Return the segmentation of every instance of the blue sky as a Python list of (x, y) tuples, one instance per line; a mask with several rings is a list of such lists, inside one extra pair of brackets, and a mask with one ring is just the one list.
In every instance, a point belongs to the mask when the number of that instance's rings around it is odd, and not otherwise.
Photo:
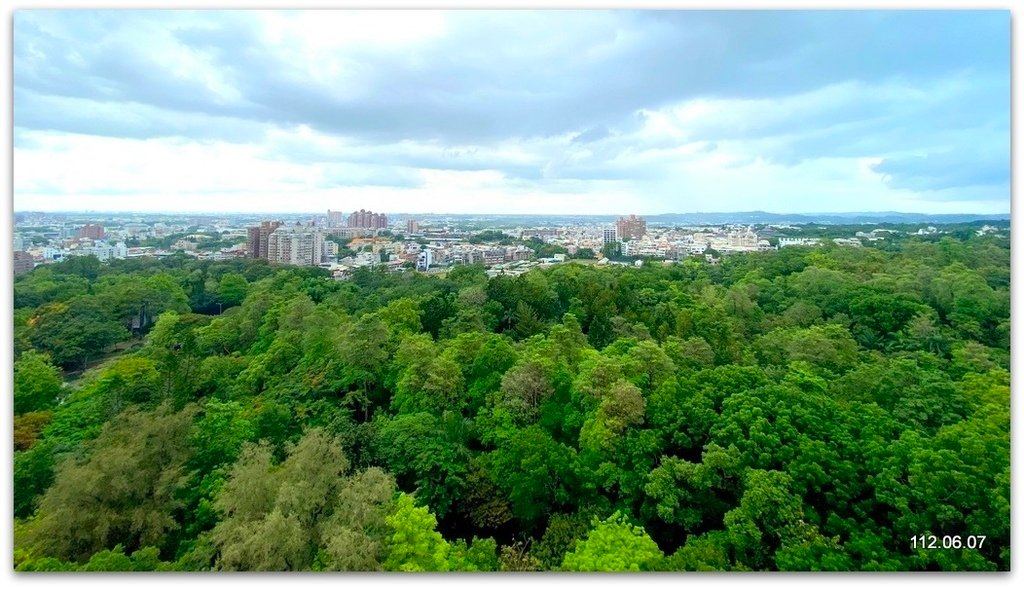
[(515, 213), (641, 213), (765, 210), (776, 212), (874, 211), (1007, 213), (1010, 206), (1010, 16), (1005, 11), (380, 11), (18, 11), (14, 15), (14, 210), (308, 211), (368, 209), (392, 212)]

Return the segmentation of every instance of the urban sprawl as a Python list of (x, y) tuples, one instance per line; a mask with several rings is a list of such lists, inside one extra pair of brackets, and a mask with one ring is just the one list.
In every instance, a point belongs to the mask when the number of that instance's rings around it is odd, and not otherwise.
[[(344, 280), (359, 267), (383, 267), (393, 271), (443, 272), (457, 264), (483, 264), (491, 275), (517, 275), (536, 267), (578, 259), (601, 265), (639, 265), (648, 259), (670, 264), (695, 256), (715, 265), (722, 255), (737, 252), (765, 251), (795, 245), (822, 245), (822, 238), (800, 236), (800, 227), (787, 225), (734, 225), (675, 227), (649, 227), (645, 218), (634, 215), (620, 217), (616, 222), (569, 226), (541, 226), (494, 229), (466, 229), (451, 219), (425, 220), (404, 214), (401, 220), (390, 221), (387, 214), (361, 210), (347, 214), (330, 210), (326, 214), (304, 218), (248, 221), (227, 217), (176, 218), (153, 222), (139, 215), (111, 216), (102, 222), (83, 222), (83, 217), (20, 213), (14, 233), (14, 270), (16, 274), (73, 256), (92, 255), (101, 260), (174, 255), (179, 252), (201, 259), (263, 258), (272, 263), (326, 268), (336, 280)], [(839, 246), (860, 247), (866, 242), (885, 239), (893, 230), (879, 228), (829, 240)], [(919, 228), (918, 234), (937, 232), (936, 227)], [(987, 225), (978, 232), (996, 231)]]

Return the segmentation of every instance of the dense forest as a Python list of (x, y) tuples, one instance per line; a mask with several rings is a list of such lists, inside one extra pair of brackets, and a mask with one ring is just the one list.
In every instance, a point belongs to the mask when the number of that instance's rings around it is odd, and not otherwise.
[[(14, 283), (14, 564), (17, 570), (324, 570), (472, 571), (595, 570), (1008, 570), (1010, 561), (1009, 311), (1010, 253), (1008, 238), (962, 234), (897, 237), (866, 248), (812, 247), (726, 256), (715, 266), (694, 258), (675, 265), (600, 268), (575, 262), (489, 280), (481, 266), (456, 267), (443, 277), (362, 269), (347, 281), (332, 281), (319, 269), (274, 267), (260, 261), (200, 262), (186, 256), (110, 261), (76, 258), (18, 276)], [(921, 534), (941, 539), (934, 549), (914, 542)], [(957, 538), (961, 548), (943, 548), (946, 538)]]

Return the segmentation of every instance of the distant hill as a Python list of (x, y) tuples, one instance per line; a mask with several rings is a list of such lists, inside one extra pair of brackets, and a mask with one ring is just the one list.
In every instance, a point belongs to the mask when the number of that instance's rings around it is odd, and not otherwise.
[[(824, 224), (828, 225), (885, 223), (920, 224), (949, 224), (985, 221), (1006, 221), (1010, 219), (1010, 214), (977, 215), (973, 214), (927, 214), (892, 212), (827, 213), (801, 214), (770, 213), (762, 211), (742, 212), (674, 213), (651, 215), (642, 215), (650, 225), (786, 224)], [(568, 215), (452, 214), (396, 214), (388, 216), (399, 221), (405, 218), (414, 218), (424, 221), (448, 220), (453, 222), (477, 224), (481, 226), (550, 226), (604, 224), (613, 224), (619, 215)]]
[(981, 221), (999, 221), (1011, 219), (1009, 214), (978, 215), (974, 214), (927, 214), (892, 212), (825, 213), (805, 214), (782, 214), (759, 211), (728, 213), (691, 213), (651, 215), (645, 217), (650, 224), (723, 224), (728, 223), (777, 224), (781, 223), (802, 224), (853, 224), (876, 223), (924, 223), (947, 224)]
[[(884, 223), (903, 224), (950, 224), (986, 221), (1009, 221), (1010, 214), (927, 214), (892, 212), (826, 213), (803, 214), (750, 211), (746, 212), (703, 212), (642, 215), (650, 225), (792, 224), (823, 224), (827, 225)], [(253, 224), (265, 219), (279, 219), (288, 222), (301, 221), (324, 216), (324, 212), (286, 213), (206, 213), (78, 212), (48, 213), (22, 211), (13, 213), (16, 226), (31, 220), (38, 223), (54, 222), (97, 221), (117, 224), (124, 221), (177, 222), (200, 224), (214, 220), (228, 219), (239, 224)], [(492, 227), (592, 225), (612, 225), (620, 215), (569, 214), (484, 214), (394, 213), (385, 211), (392, 222), (402, 223), (407, 219), (443, 223), (450, 222), (465, 226)]]

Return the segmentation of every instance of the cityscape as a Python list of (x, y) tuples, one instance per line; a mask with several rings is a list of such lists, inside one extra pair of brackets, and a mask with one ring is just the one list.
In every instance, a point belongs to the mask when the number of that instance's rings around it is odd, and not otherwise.
[[(456, 265), (483, 264), (489, 276), (522, 274), (532, 268), (576, 260), (599, 265), (641, 265), (645, 260), (669, 264), (696, 257), (709, 264), (719, 264), (722, 254), (772, 251), (783, 247), (821, 245), (822, 237), (804, 236), (803, 226), (784, 223), (733, 223), (680, 226), (649, 226), (644, 217), (631, 214), (610, 222), (555, 226), (541, 216), (535, 225), (513, 225), (470, 230), (459, 216), (440, 216), (427, 220), (410, 215), (391, 215), (396, 220), (389, 223), (387, 214), (360, 209), (349, 214), (330, 210), (324, 215), (290, 215), (287, 220), (261, 220), (257, 225), (244, 219), (252, 215), (175, 217), (154, 221), (141, 214), (111, 215), (107, 220), (84, 223), (53, 214), (21, 214), (14, 233), (14, 273), (18, 274), (75, 256), (94, 256), (101, 261), (141, 257), (163, 257), (179, 252), (199, 260), (262, 259), (275, 264), (324, 268), (335, 280), (345, 280), (356, 268), (371, 267), (397, 272), (442, 273)], [(861, 247), (905, 230), (866, 227), (826, 239), (840, 247)], [(991, 233), (1008, 237), (1008, 228), (984, 224), (977, 229), (979, 235)], [(931, 236), (941, 232), (932, 224), (923, 225), (910, 233)]]
[(480, 584), (504, 574), (544, 573), (664, 573), (663, 582), (754, 581), (799, 570), (810, 584), (875, 581), (856, 573), (957, 572), (1005, 582), (1014, 568), (1011, 473), (1011, 34), (1011, 9), (849, 10), (691, 10), (16, 9), (11, 15), (12, 152), (11, 295), (7, 412), (12, 437), (8, 572), (16, 582), (50, 573), (125, 572), (150, 581), (154, 573), (287, 572), (333, 584), (346, 572), (456, 573), (432, 581)]

